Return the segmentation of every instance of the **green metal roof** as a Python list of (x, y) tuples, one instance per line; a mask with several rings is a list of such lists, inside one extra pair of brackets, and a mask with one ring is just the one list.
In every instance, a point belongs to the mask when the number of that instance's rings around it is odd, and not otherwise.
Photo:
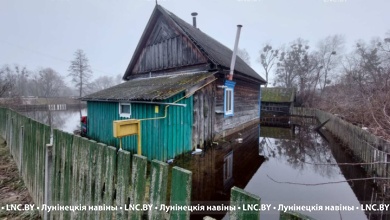
[(261, 139), (263, 137), (279, 139), (285, 139), (292, 140), (294, 139), (293, 134), (293, 132), (291, 128), (275, 127), (264, 126), (262, 125), (260, 129), (260, 135)]
[(214, 77), (214, 72), (199, 72), (195, 73), (178, 74), (166, 76), (146, 78), (139, 78), (131, 80), (110, 88), (82, 97), (81, 100), (88, 101), (120, 101), (143, 100), (164, 100), (173, 96), (192, 87), (210, 77)]
[(261, 101), (264, 102), (294, 102), (295, 96), (295, 89), (293, 88), (287, 88), (273, 87), (271, 88), (261, 88)]

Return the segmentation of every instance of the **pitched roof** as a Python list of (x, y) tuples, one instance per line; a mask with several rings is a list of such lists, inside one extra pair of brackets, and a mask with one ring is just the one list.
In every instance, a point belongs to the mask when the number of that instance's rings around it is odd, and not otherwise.
[[(157, 5), (147, 25), (144, 33), (142, 37), (146, 37), (145, 34), (147, 29), (152, 28), (151, 25), (154, 16), (157, 16), (158, 12), (159, 12), (168, 20), (172, 21), (176, 25), (178, 30), (188, 37), (212, 63), (222, 66), (225, 69), (230, 69), (230, 65), (233, 52), (232, 50), (222, 44), (206, 34), (197, 28), (194, 27), (161, 6)], [(235, 67), (235, 71), (254, 78), (262, 82), (263, 83), (267, 82), (255, 71), (245, 62), (239, 57), (237, 55)], [(131, 74), (132, 65), (134, 65), (137, 59), (137, 54), (140, 54), (142, 48), (139, 44), (136, 50), (123, 78), (124, 79)]]
[(295, 96), (295, 89), (293, 88), (285, 88), (273, 87), (271, 88), (261, 88), (261, 101), (264, 102), (294, 102)]
[(207, 72), (201, 72), (199, 73), (191, 73), (175, 75), (157, 77), (147, 78), (140, 78), (131, 80), (110, 88), (82, 97), (81, 100), (88, 101), (120, 101), (143, 100), (163, 100), (171, 97), (194, 86), (195, 85), (210, 77), (214, 77), (213, 73)]

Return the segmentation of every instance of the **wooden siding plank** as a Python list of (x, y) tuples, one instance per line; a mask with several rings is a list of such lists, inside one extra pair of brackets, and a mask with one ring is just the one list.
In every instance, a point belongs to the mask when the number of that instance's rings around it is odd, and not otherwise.
[(172, 45), (171, 43), (172, 47), (171, 49), (172, 61), (172, 66), (170, 67), (174, 67), (178, 66), (178, 55), (177, 44), (178, 36), (172, 39)]
[(182, 43), (183, 37), (181, 34), (177, 39), (177, 59), (178, 65), (177, 65), (178, 67), (183, 66), (184, 62), (182, 57), (183, 55)]
[(159, 69), (163, 69), (163, 64), (164, 66), (163, 62), (164, 58), (163, 60), (163, 47), (162, 43), (159, 43), (158, 46), (158, 50), (159, 56), (158, 61), (159, 59), (158, 68)]
[(170, 39), (167, 39), (167, 68), (173, 67), (172, 66), (172, 38), (168, 38)]
[(165, 69), (168, 67), (168, 43), (166, 39), (165, 41), (161, 42), (163, 51), (163, 63), (162, 68)]

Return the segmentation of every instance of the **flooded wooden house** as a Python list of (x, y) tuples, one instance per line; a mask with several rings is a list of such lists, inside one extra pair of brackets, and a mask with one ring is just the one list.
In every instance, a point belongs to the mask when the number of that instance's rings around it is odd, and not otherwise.
[(266, 116), (281, 115), (289, 115), (293, 106), (294, 106), (295, 98), (295, 89), (293, 88), (287, 88), (273, 87), (271, 88), (261, 88), (261, 110), (263, 114), (263, 116), (268, 117)]
[[(258, 122), (260, 115), (260, 87), (266, 81), (241, 59), (237, 57), (234, 68), (234, 76), (229, 72), (233, 51), (212, 38), (196, 27), (196, 21), (194, 16), (192, 26), (158, 4), (156, 5), (143, 33), (125, 73), (123, 79), (127, 82), (86, 96), (81, 99), (87, 102), (88, 127), (87, 136), (100, 142), (115, 146), (119, 146), (119, 140), (113, 137), (113, 120), (136, 119), (141, 120), (142, 142), (142, 154), (150, 159), (167, 160), (187, 151), (206, 146), (216, 139), (223, 137)], [(122, 139), (122, 145), (125, 150), (135, 152), (137, 148), (136, 137), (127, 137)]]

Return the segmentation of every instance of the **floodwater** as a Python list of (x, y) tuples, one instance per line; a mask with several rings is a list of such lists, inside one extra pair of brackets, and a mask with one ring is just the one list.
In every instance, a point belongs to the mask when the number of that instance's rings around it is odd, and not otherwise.
[[(361, 210), (361, 204), (389, 204), (380, 199), (380, 194), (376, 192), (373, 183), (367, 180), (352, 181), (348, 183), (347, 179), (365, 178), (365, 172), (361, 167), (356, 165), (338, 166), (337, 163), (349, 163), (353, 162), (350, 155), (324, 130), (320, 134), (314, 131), (315, 125), (312, 119), (289, 118), (285, 124), (279, 122), (279, 127), (257, 125), (230, 137), (207, 149), (200, 155), (194, 155), (188, 154), (176, 159), (174, 164), (193, 171), (193, 177), (192, 200), (194, 204), (215, 205), (228, 204), (231, 186), (237, 186), (261, 198), (261, 204), (269, 205), (270, 210), (260, 212), (260, 219), (270, 220), (279, 219), (279, 206), (312, 207), (312, 211), (294, 210), (297, 212), (319, 220), (341, 219), (343, 220), (388, 219), (389, 217), (380, 212), (366, 212)], [(190, 219), (201, 219), (206, 215), (219, 219), (229, 219), (225, 212), (210, 212), (193, 213)], [(242, 137), (242, 144), (236, 141)], [(334, 210), (324, 210), (328, 207)], [(344, 210), (349, 208), (354, 210)]]
[[(261, 204), (269, 205), (270, 210), (260, 212), (260, 218), (264, 220), (279, 220), (279, 206), (312, 207), (322, 208), (323, 210), (306, 211), (296, 210), (296, 212), (301, 213), (318, 220), (331, 220), (335, 219), (350, 220), (369, 220), (390, 219), (389, 214), (376, 211), (361, 211), (361, 204), (389, 204), (389, 202), (383, 201), (370, 180), (364, 180), (346, 182), (347, 179), (359, 179), (367, 177), (363, 169), (357, 165), (338, 166), (337, 163), (353, 163), (354, 161), (344, 148), (339, 145), (326, 130), (322, 130), (321, 135), (312, 129), (317, 125), (313, 120), (298, 118), (284, 118), (265, 125), (256, 125), (219, 141), (198, 155), (186, 154), (176, 158), (173, 165), (182, 167), (192, 171), (192, 204), (215, 205), (229, 204), (231, 187), (235, 186), (243, 189), (261, 198)], [(50, 111), (52, 127), (71, 133), (78, 128), (80, 115), (78, 110)], [(219, 219), (228, 219), (228, 214), (224, 212), (208, 211), (210, 212), (192, 213), (191, 219), (201, 219), (205, 216), (209, 216)], [(22, 113), (38, 121), (49, 124), (48, 111), (36, 111)], [(342, 210), (324, 210), (327, 206), (335, 208), (354, 207), (354, 211)], [(86, 116), (86, 110), (82, 109), (82, 114)], [(238, 139), (242, 139), (242, 143), (239, 143)]]
[[(79, 110), (75, 109), (69, 109), (71, 110), (57, 111), (35, 111), (21, 112), (21, 114), (23, 114), (33, 119), (45, 124), (50, 125), (50, 122), (54, 129), (55, 128), (69, 133), (73, 133), (74, 130), (80, 129), (80, 115)], [(86, 114), (86, 109), (82, 109), (82, 115), (85, 116)]]

